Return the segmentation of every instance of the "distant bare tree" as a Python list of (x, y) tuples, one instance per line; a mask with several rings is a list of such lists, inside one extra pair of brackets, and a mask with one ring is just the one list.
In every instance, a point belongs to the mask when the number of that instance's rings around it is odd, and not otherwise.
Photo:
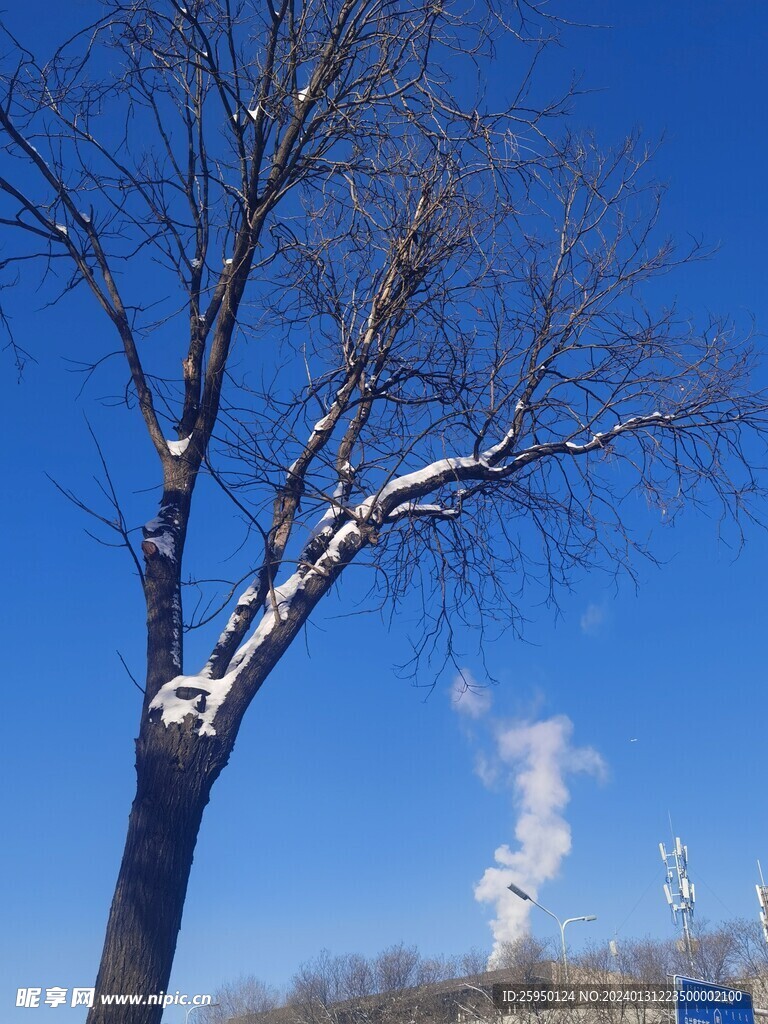
[[(326, 951), (301, 966), (293, 978), (285, 1006), (237, 1018), (238, 1024), (474, 1024), (504, 1021), (506, 1012), (492, 1004), (494, 983), (540, 987), (560, 983), (552, 945), (528, 934), (502, 945), (494, 956), (494, 970), (487, 970), (488, 952), (472, 951), (464, 956), (424, 958), (414, 946), (396, 945), (369, 959), (358, 954), (332, 955)], [(570, 987), (599, 991), (615, 988), (668, 987), (672, 974), (694, 975), (708, 981), (747, 988), (755, 994), (757, 1006), (768, 990), (768, 956), (755, 940), (765, 943), (757, 922), (734, 920), (710, 929), (706, 921), (697, 921), (694, 939), (694, 969), (674, 938), (623, 939), (615, 953), (605, 944), (591, 944), (571, 956)], [(658, 1024), (668, 1018), (666, 1004), (645, 1001), (617, 1000), (570, 1007), (518, 1006), (514, 1018), (524, 1024), (575, 1024), (586, 1020), (604, 1024)], [(226, 993), (239, 991), (237, 984), (221, 990)]]
[(221, 986), (213, 995), (213, 1004), (196, 1012), (197, 1020), (207, 1024), (225, 1024), (233, 1019), (259, 1015), (264, 1021), (264, 1016), (279, 1005), (280, 999), (278, 992), (252, 975), (248, 975)]
[(489, 957), (489, 951), (475, 947), (456, 958), (456, 976), (463, 978), (476, 978), (486, 973)]
[(468, 968), (472, 962), (472, 954), (468, 953), (461, 957), (443, 957), (439, 956), (427, 957), (421, 957), (417, 972), (417, 985), (422, 986), (428, 986), (438, 984), (450, 979), (464, 977), (469, 972)]
[[(732, 928), (725, 926), (713, 928), (705, 919), (698, 919), (692, 930), (692, 946), (694, 977), (727, 984), (733, 981), (739, 972), (739, 943)], [(683, 975), (690, 972), (690, 966), (684, 953), (675, 946), (674, 972)]]
[(540, 939), (528, 933), (515, 940), (500, 943), (498, 953), (494, 955), (493, 967), (498, 969), (506, 970), (521, 983), (533, 982), (542, 978), (542, 968), (556, 958), (551, 943)]
[[(668, 985), (673, 975), (690, 976), (715, 983), (730, 985), (749, 975), (742, 955), (751, 947), (748, 922), (732, 922), (713, 928), (701, 918), (692, 929), (692, 963), (685, 943), (680, 938), (627, 940), (618, 943), (616, 956), (612, 955), (606, 946), (590, 946), (573, 959), (584, 975), (599, 983), (612, 984), (630, 984), (639, 982), (660, 987)], [(654, 1019), (651, 1006), (615, 1007), (596, 1007), (603, 1021), (638, 1020)]]
[(419, 952), (415, 946), (406, 946), (400, 943), (381, 952), (375, 959), (372, 966), (376, 985), (376, 992), (390, 992), (399, 991), (413, 987), (421, 981), (420, 977), (422, 962)]
[[(749, 383), (754, 353), (726, 322), (695, 327), (669, 307), (656, 310), (643, 298), (643, 286), (685, 259), (657, 231), (660, 194), (647, 175), (648, 152), (633, 138), (610, 154), (549, 124), (561, 105), (531, 107), (529, 58), (500, 110), (479, 95), (458, 101), (449, 85), (458, 72), (491, 57), (496, 41), (527, 38), (538, 2), (464, 4), (453, 0), (103, 0), (101, 17), (43, 62), (6, 30), (0, 118), (0, 220), (17, 244), (1, 266), (13, 273), (41, 265), (46, 288), (89, 292), (109, 321), (125, 369), (124, 400), (143, 420), (161, 493), (138, 550), (109, 476), (107, 511), (92, 510), (130, 552), (146, 601), (147, 665), (136, 752), (137, 789), (97, 981), (97, 993), (153, 993), (167, 988), (198, 831), (213, 784), (228, 761), (247, 707), (318, 605), (353, 561), (372, 568), (372, 587), (393, 603), (413, 592), (424, 599), (424, 628), (414, 654), (453, 656), (453, 628), (470, 619), (516, 629), (526, 584), (538, 581), (552, 598), (581, 570), (599, 564), (632, 571), (634, 503), (640, 495), (668, 522), (685, 503), (713, 503), (719, 515), (737, 521), (758, 491), (748, 439), (765, 432), (766, 397)], [(218, 589), (191, 573), (183, 556), (199, 480), (220, 488), (245, 522), (240, 566)], [(98, 996), (88, 1024), (159, 1024), (159, 1008), (101, 1007)], [(186, 630), (212, 628), (205, 663), (190, 671), (183, 662)], [(107, 346), (88, 374), (116, 353)]]
[[(458, 1012), (458, 1019), (465, 1023), (500, 1021), (507, 1019), (504, 1011), (493, 1004), (493, 983), (504, 980), (509, 983), (539, 988), (553, 983), (553, 952), (551, 944), (528, 933), (512, 941), (502, 942), (494, 952), (493, 961), (493, 971), (488, 972), (488, 954), (481, 970), (475, 972), (467, 971), (464, 977), (466, 984), (464, 991), (458, 988), (452, 1000), (453, 1009)], [(515, 1010), (514, 1015), (519, 1024), (553, 1024), (558, 1018), (557, 1012), (540, 1007), (520, 1004)], [(456, 1015), (445, 1020), (457, 1020)]]
[(729, 922), (725, 927), (729, 932), (733, 946), (733, 955), (735, 976), (742, 979), (761, 978), (766, 984), (766, 992), (768, 992), (768, 942), (765, 938), (759, 920), (737, 919)]
[(340, 991), (345, 999), (353, 999), (367, 996), (374, 992), (376, 987), (374, 966), (363, 956), (359, 954), (348, 954), (341, 959), (338, 965), (337, 974)]
[(643, 981), (653, 985), (664, 985), (673, 971), (675, 950), (672, 939), (659, 940), (647, 938), (623, 940), (618, 943), (618, 956), (615, 960), (616, 969), (620, 976), (629, 979)]
[[(293, 1011), (291, 1017), (306, 1024), (317, 1024), (328, 1019), (334, 1005), (348, 998), (343, 982), (345, 957), (341, 956), (332, 957), (327, 951), (323, 951), (314, 960), (303, 964), (299, 967), (290, 984), (286, 1001), (289, 1008)], [(359, 998), (367, 996), (370, 990), (366, 991), (368, 978), (372, 986), (372, 975), (369, 971), (364, 977), (361, 985), (355, 983), (355, 990), (350, 998)]]
[(319, 1024), (325, 1020), (340, 1024), (365, 1024), (370, 1021), (398, 1020), (402, 1013), (411, 1012), (414, 1006), (420, 1005), (422, 1015), (428, 1011), (425, 1004), (431, 997), (430, 989), (441, 982), (458, 975), (458, 962), (449, 958), (423, 958), (417, 948), (400, 943), (387, 948), (371, 959), (355, 954), (332, 955), (325, 950), (313, 960), (302, 965), (292, 979), (287, 998), (288, 1014), (299, 1024)]
[[(471, 953), (461, 957), (423, 957), (415, 947), (397, 944), (369, 959), (353, 954), (333, 956), (327, 952), (302, 965), (292, 979), (285, 1007), (277, 1012), (275, 1024), (408, 1024), (415, 1021), (425, 1024), (448, 1024), (464, 1014), (468, 1020), (490, 1015), (495, 1019), (488, 979), (484, 966), (488, 956)], [(273, 1024), (269, 1018), (262, 1024)]]
[[(670, 983), (665, 974), (658, 973), (669, 952), (669, 942), (646, 941), (623, 942), (618, 945), (619, 956), (614, 956), (607, 944), (588, 946), (573, 958), (575, 973), (580, 983), (589, 988), (602, 989), (625, 986), (631, 990), (633, 986), (664, 987)], [(653, 1003), (615, 1001), (596, 1004), (589, 1007), (589, 1020), (595, 1024), (658, 1024), (660, 1017), (666, 1021), (669, 1014), (665, 1006)]]

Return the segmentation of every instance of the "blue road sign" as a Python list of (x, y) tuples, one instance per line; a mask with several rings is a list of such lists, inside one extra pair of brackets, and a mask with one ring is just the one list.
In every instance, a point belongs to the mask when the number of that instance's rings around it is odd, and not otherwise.
[(678, 994), (676, 1005), (676, 1024), (754, 1024), (754, 1016), (751, 993), (704, 981), (678, 976), (674, 976), (674, 986)]

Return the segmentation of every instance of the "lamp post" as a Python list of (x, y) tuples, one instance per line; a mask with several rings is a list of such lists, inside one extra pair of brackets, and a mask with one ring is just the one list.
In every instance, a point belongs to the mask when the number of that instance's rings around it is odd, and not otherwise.
[(206, 1008), (215, 1007), (221, 1005), (217, 1003), (210, 1003), (208, 1004), (198, 1004), (190, 1006), (187, 1010), (185, 1016), (185, 1024), (188, 1024), (190, 1016), (194, 1011), (203, 1007), (206, 1006)]
[(552, 912), (540, 904), (524, 891), (512, 883), (510, 883), (507, 888), (522, 900), (529, 901), (555, 920), (559, 928), (561, 940), (561, 944), (564, 972), (565, 981), (568, 982), (568, 970), (567, 953), (565, 937), (565, 929), (568, 924), (578, 921), (589, 922), (597, 920), (596, 915), (588, 915), (569, 918), (561, 922), (559, 918)]

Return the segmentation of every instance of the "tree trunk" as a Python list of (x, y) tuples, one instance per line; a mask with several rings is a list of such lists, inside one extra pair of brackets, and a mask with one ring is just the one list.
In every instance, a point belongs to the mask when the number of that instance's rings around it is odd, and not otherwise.
[(160, 1006), (102, 1004), (102, 996), (117, 995), (154, 996), (167, 990), (199, 827), (212, 785), (227, 760), (232, 744), (224, 744), (219, 737), (200, 737), (189, 728), (144, 720), (137, 746), (137, 790), (130, 814), (126, 843), (110, 914), (96, 986), (95, 999), (86, 1024), (159, 1024), (163, 1011), (162, 1000)]
[(137, 791), (130, 814), (126, 843), (108, 923), (93, 1005), (86, 1024), (160, 1024), (164, 1006), (102, 1001), (111, 996), (155, 997), (167, 991), (198, 832), (213, 783), (226, 765), (248, 704), (298, 633), (319, 600), (326, 594), (343, 569), (363, 548), (369, 536), (361, 530), (351, 531), (330, 570), (306, 576), (285, 617), (279, 617), (267, 642), (260, 645), (234, 689), (216, 713), (216, 734), (200, 736), (194, 727), (200, 719), (191, 713), (182, 724), (163, 725), (159, 711), (150, 711), (153, 696), (164, 682), (174, 677), (177, 666), (172, 645), (156, 639), (156, 627), (168, 607), (173, 608), (172, 591), (178, 580), (153, 569), (148, 596), (148, 675), (136, 756)]

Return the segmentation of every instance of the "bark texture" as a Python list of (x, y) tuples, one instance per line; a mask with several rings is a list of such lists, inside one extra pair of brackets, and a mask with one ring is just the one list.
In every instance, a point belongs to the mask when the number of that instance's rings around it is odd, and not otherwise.
[(130, 814), (127, 837), (116, 889), (111, 908), (93, 1007), (89, 1013), (86, 1024), (159, 1024), (163, 1013), (162, 1005), (102, 1005), (102, 996), (133, 994), (147, 997), (167, 990), (198, 832), (213, 783), (224, 766), (229, 754), (218, 737), (200, 737), (185, 727), (148, 723), (137, 743), (137, 790)]

